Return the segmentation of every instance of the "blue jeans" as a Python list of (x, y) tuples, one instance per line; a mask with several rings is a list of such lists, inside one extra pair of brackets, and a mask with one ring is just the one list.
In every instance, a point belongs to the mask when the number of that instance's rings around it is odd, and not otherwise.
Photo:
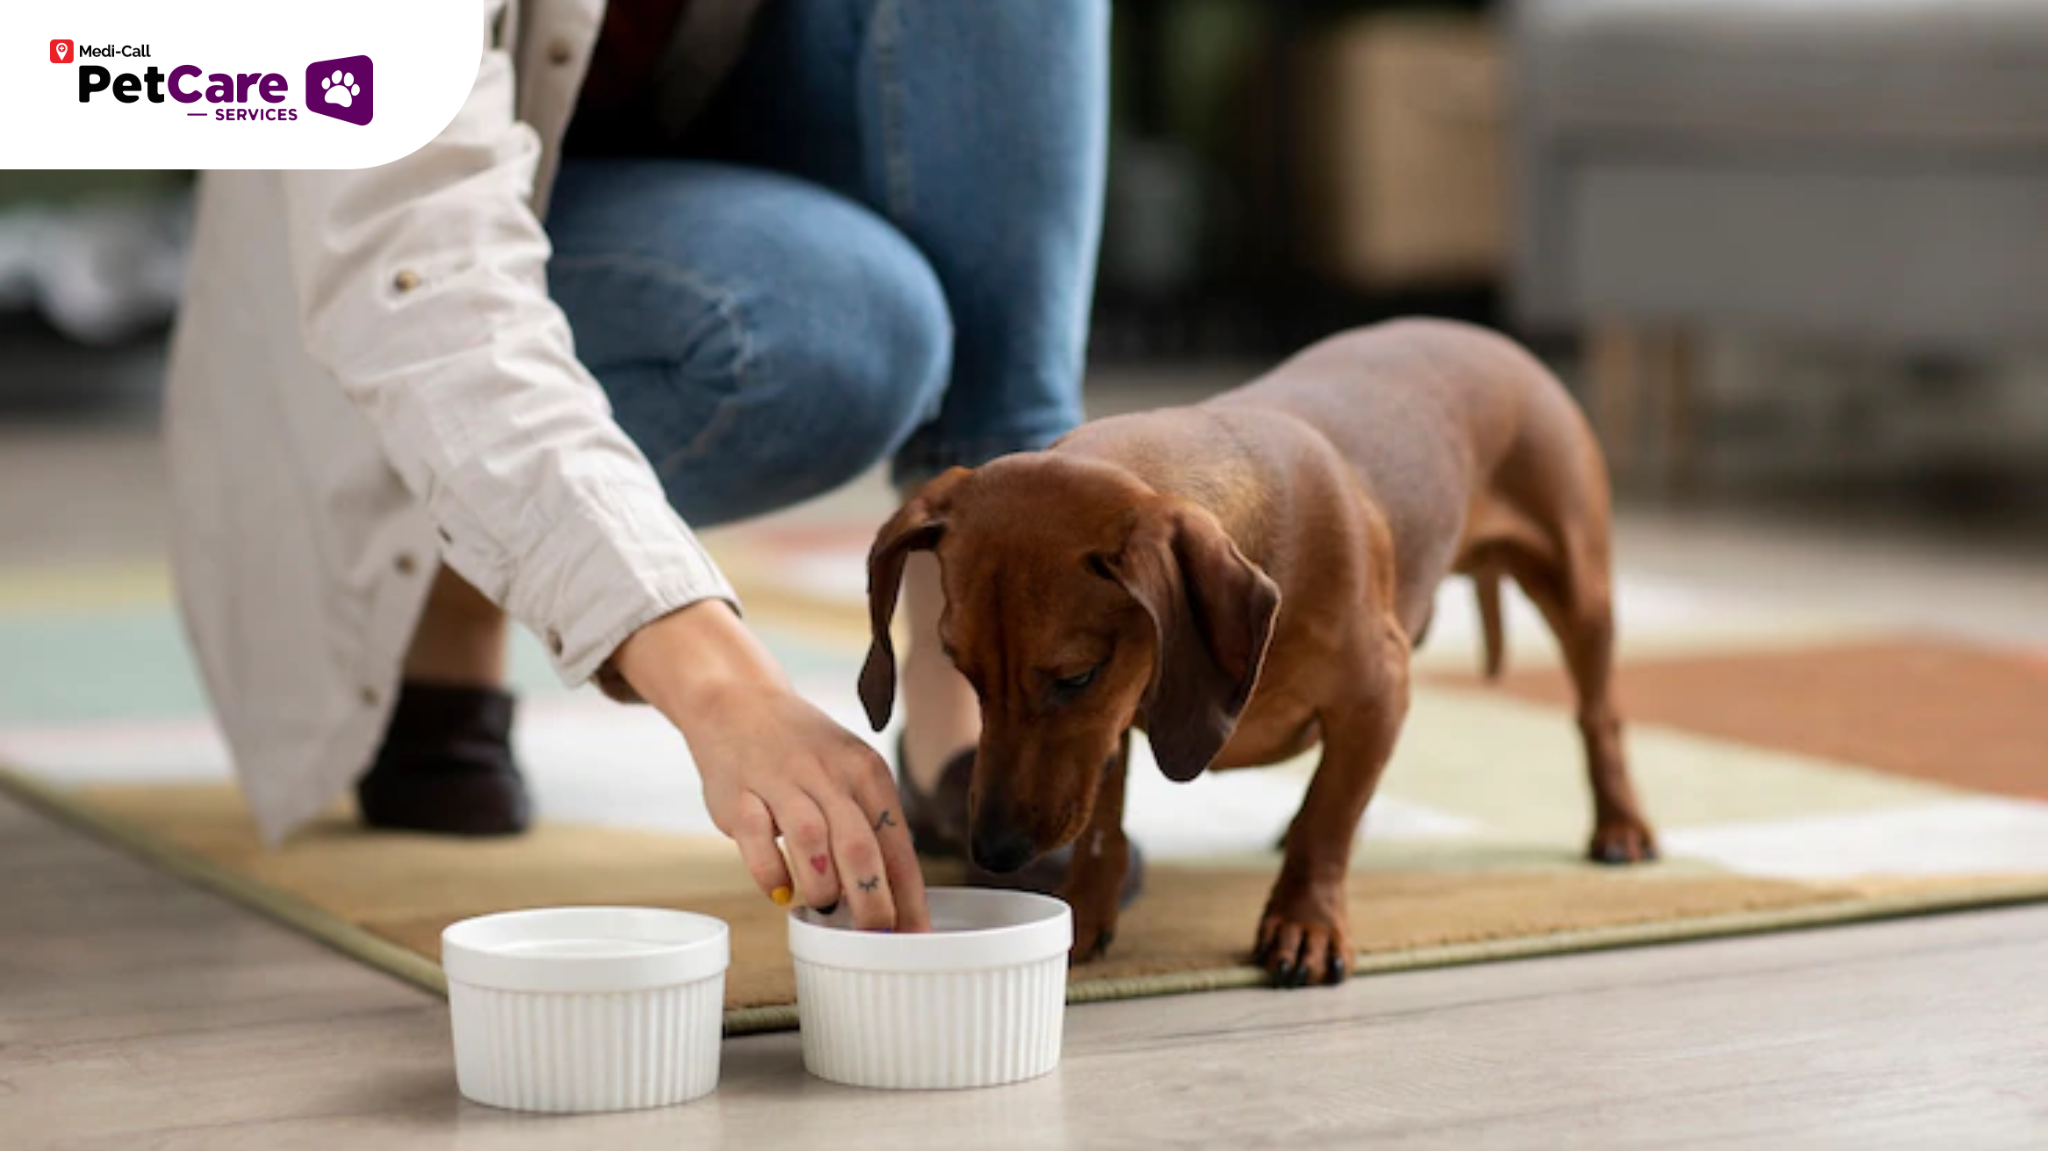
[(1100, 221), (1107, 109), (1107, 0), (779, 0), (766, 6), (743, 58), (675, 156), (566, 160), (545, 222), (554, 247), (549, 289), (571, 322), (579, 355), (608, 392), (618, 421), (651, 460), (683, 519), (702, 528), (770, 511), (830, 490), (890, 457), (898, 484), (1047, 444), (1080, 421), (1080, 383)]

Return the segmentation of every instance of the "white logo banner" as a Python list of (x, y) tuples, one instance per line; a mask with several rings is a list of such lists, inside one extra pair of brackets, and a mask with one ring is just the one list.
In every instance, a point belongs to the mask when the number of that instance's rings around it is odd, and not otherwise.
[(475, 81), (483, 42), (484, 7), (478, 0), (67, 0), (62, 4), (0, 2), (0, 168), (361, 168), (390, 162), (421, 148), (451, 121)]

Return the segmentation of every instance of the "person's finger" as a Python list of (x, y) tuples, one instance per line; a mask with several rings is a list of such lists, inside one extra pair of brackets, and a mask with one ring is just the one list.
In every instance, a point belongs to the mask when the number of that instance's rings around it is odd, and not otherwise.
[(838, 792), (820, 802), (831, 830), (832, 847), (844, 894), (851, 908), (855, 927), (864, 930), (893, 930), (896, 925), (895, 906), (875, 835), (862, 808), (848, 795)]
[(765, 797), (787, 852), (789, 869), (794, 875), (796, 889), (805, 906), (825, 911), (835, 906), (841, 898), (841, 885), (833, 861), (830, 829), (823, 811), (812, 797), (797, 788)]
[(900, 803), (900, 795), (891, 772), (879, 756), (874, 756), (855, 779), (856, 799), (867, 814), (882, 856), (884, 876), (894, 905), (896, 931), (921, 932), (930, 929), (929, 911), (922, 873)]
[(739, 798), (728, 831), (738, 847), (743, 861), (755, 883), (779, 905), (787, 906), (794, 901), (795, 891), (785, 859), (776, 842), (776, 824), (765, 803), (752, 793), (743, 793)]

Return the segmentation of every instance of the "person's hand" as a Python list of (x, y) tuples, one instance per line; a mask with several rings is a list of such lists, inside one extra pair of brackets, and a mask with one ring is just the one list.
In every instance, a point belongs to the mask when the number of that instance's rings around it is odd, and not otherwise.
[(922, 932), (930, 927), (924, 886), (891, 772), (873, 749), (795, 693), (781, 670), (728, 605), (715, 601), (691, 606), (644, 627), (617, 649), (612, 666), (682, 732), (700, 769), (708, 808), (718, 828), (734, 839), (756, 884), (782, 904), (794, 896), (815, 909), (848, 902), (857, 928)]

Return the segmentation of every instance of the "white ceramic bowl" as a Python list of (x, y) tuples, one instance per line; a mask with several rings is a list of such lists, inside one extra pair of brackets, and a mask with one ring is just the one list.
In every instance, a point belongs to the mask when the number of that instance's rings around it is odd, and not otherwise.
[(1069, 907), (1058, 899), (1029, 893), (961, 888), (930, 891), (931, 934), (891, 934), (855, 931), (846, 908), (827, 918), (805, 909), (791, 913), (788, 938), (797, 976), (803, 1053), (808, 1071), (822, 1079), (854, 1086), (895, 1089), (976, 1088), (1030, 1079), (1049, 1073), (1060, 1059), (1072, 919)]
[(687, 912), (628, 908), (561, 908), (491, 915), (455, 923), (442, 933), (443, 966), (447, 974), (459, 1089), (469, 1099), (494, 1107), (545, 1112), (611, 1111), (666, 1106), (705, 1096), (717, 1087), (722, 1033), (724, 976), (729, 960), (729, 930), (723, 921)]

